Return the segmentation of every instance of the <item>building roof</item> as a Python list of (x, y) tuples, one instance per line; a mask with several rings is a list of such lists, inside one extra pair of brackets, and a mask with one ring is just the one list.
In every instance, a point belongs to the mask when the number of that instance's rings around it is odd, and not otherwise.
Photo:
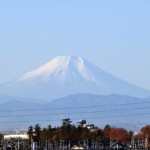
[(4, 139), (9, 139), (14, 138), (19, 139), (17, 138), (28, 139), (28, 135), (24, 134), (20, 135), (22, 134), (15, 134), (13, 135), (4, 135)]

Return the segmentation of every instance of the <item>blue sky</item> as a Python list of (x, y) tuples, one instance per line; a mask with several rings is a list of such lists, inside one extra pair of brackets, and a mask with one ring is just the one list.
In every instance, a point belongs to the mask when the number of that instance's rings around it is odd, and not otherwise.
[(102, 69), (129, 82), (145, 88), (150, 89), (150, 41), (150, 1), (148, 0), (90, 0), (14, 0), (0, 0), (0, 66), (1, 70), (0, 77), (0, 83), (15, 79), (27, 72), (45, 63), (58, 55), (79, 55), (87, 59)]

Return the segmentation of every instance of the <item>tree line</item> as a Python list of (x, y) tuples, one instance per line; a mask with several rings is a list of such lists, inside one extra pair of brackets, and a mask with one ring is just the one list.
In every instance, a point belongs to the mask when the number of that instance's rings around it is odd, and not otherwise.
[(135, 146), (136, 144), (145, 147), (149, 147), (150, 129), (150, 125), (147, 125), (142, 128), (141, 129), (139, 133), (135, 135), (133, 131), (127, 131), (127, 130), (123, 128), (111, 127), (110, 125), (106, 125), (103, 129), (96, 127), (89, 128), (83, 125), (82, 120), (76, 127), (69, 118), (67, 118), (62, 120), (62, 124), (61, 125), (57, 127), (53, 127), (50, 125), (46, 126), (48, 127), (40, 128), (42, 127), (38, 124), (37, 123), (34, 127), (32, 126), (29, 127), (27, 133), (29, 137), (29, 145), (33, 146), (32, 145), (33, 142), (36, 142), (38, 148), (39, 147), (45, 147), (53, 149), (58, 149), (57, 146), (66, 147), (72, 147), (76, 145), (84, 147), (108, 147), (114, 144), (115, 143), (121, 144), (125, 146)]

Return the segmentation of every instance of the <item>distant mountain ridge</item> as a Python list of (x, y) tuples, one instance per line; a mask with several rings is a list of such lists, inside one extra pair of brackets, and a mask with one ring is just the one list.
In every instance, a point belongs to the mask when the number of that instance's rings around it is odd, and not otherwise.
[(34, 98), (52, 100), (52, 99), (67, 96), (72, 94), (83, 93), (87, 93), (104, 95), (115, 94), (120, 94), (133, 96), (140, 97), (150, 97), (150, 91), (141, 88), (131, 84), (112, 75), (102, 70), (85, 59), (81, 57), (71, 56), (58, 56), (44, 65), (34, 70), (27, 73), (20, 78), (14, 81), (4, 85), (0, 87), (0, 93), (17, 96), (30, 98)]
[(25, 101), (9, 97), (0, 96), (2, 101), (4, 102), (0, 103), (1, 116), (0, 125), (0, 129), (16, 129), (27, 128), (31, 125), (34, 125), (38, 123), (42, 126), (45, 127), (50, 124), (53, 126), (61, 125), (62, 119), (66, 118), (70, 118), (75, 125), (82, 119), (86, 119), (88, 123), (92, 123), (99, 127), (103, 127), (107, 124), (113, 125), (120, 127), (124, 127), (127, 129), (132, 130), (134, 125), (136, 126), (136, 130), (140, 128), (143, 125), (150, 124), (148, 119), (149, 115), (150, 102), (150, 98), (139, 98), (123, 95), (116, 95), (116, 94), (104, 96), (102, 95), (95, 95), (84, 93), (80, 94), (77, 94), (64, 97), (47, 102), (38, 103), (35, 101), (30, 102), (30, 98)]

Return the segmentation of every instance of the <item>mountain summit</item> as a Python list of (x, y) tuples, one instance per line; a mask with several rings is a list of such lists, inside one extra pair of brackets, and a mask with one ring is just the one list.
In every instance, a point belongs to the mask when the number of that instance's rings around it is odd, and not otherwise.
[(81, 57), (69, 56), (58, 56), (46, 64), (26, 74), (18, 80), (21, 81), (29, 79), (41, 78), (41, 80), (46, 81), (46, 82), (52, 79), (52, 78), (56, 79), (60, 83), (68, 81), (69, 79), (72, 80), (77, 81), (80, 79), (85, 80), (85, 79), (89, 81), (91, 80), (93, 81), (94, 74), (92, 72), (92, 67), (89, 68), (90, 63), (86, 61), (86, 60)]
[(47, 99), (49, 100), (73, 94), (82, 93), (87, 93), (103, 95), (114, 94), (128, 95), (132, 96), (141, 97), (146, 97), (150, 96), (150, 91), (140, 88), (131, 84), (112, 75), (97, 67), (88, 61), (81, 57), (69, 56), (58, 56), (44, 65), (32, 71), (27, 73), (17, 80), (9, 83), (5, 85), (0, 89), (1, 93), (18, 96), (25, 97), (29, 97)]

